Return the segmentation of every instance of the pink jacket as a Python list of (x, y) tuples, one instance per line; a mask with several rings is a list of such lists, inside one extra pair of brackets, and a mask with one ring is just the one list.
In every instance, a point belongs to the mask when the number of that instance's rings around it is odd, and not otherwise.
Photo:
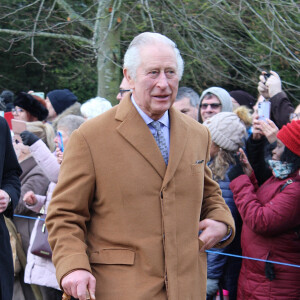
[[(24, 282), (29, 284), (33, 284), (50, 287), (56, 289), (60, 289), (59, 285), (56, 278), (56, 270), (51, 260), (37, 256), (31, 253), (31, 247), (33, 242), (36, 235), (37, 222), (36, 221), (31, 235), (29, 248), (27, 255), (27, 264), (25, 269)], [(32, 206), (26, 206), (34, 211), (38, 213), (44, 208), (44, 213), (47, 213), (47, 209), (49, 204), (51, 200), (53, 191), (56, 185), (57, 180), (60, 166), (57, 162), (55, 157), (41, 140), (39, 140), (30, 147), (33, 156), (38, 164), (44, 171), (48, 178), (52, 181), (49, 185), (48, 190), (46, 196), (36, 195), (37, 199), (37, 203)]]

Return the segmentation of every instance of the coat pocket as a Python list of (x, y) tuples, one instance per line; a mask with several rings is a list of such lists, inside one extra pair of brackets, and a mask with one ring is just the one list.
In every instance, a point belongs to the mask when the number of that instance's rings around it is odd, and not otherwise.
[(90, 254), (90, 263), (97, 264), (119, 265), (133, 265), (134, 263), (135, 257), (135, 253), (133, 250), (127, 249), (101, 249), (100, 251), (94, 252)]
[(192, 174), (197, 174), (202, 172), (203, 175), (204, 173), (204, 160), (200, 160), (202, 161), (197, 161), (197, 163), (191, 165), (191, 168)]

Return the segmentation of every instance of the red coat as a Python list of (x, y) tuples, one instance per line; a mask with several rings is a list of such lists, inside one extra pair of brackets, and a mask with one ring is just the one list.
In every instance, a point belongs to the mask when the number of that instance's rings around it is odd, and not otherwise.
[[(243, 255), (250, 257), (275, 261), (292, 264), (300, 265), (300, 239), (299, 235), (300, 217), (300, 177), (298, 172), (286, 179), (277, 179), (273, 176), (258, 188), (254, 175), (250, 178), (246, 175), (242, 175), (232, 181), (230, 185), (234, 195), (234, 200), (243, 220), (243, 225), (241, 241)], [(276, 277), (272, 282), (265, 276), (265, 263), (262, 262), (244, 259), (243, 261), (238, 284), (238, 299), (265, 299), (300, 299), (300, 268), (274, 264), (275, 275)], [(288, 185), (281, 191), (279, 191), (289, 178), (293, 178), (294, 182)]]

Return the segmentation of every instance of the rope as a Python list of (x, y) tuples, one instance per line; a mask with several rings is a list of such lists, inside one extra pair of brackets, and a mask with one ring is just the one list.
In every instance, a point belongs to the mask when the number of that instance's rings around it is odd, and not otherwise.
[[(300, 268), (300, 265), (291, 264), (287, 263), (280, 262), (268, 260), (265, 260), (251, 257), (243, 256), (232, 254), (209, 250), (205, 250), (205, 252), (209, 253), (213, 253), (222, 255), (234, 257), (239, 258), (246, 259), (263, 262), (267, 263), (271, 263), (281, 265), (292, 267)], [(45, 219), (41, 218), (39, 218), (14, 214), (15, 217), (27, 218), (28, 219), (40, 220), (45, 221)]]

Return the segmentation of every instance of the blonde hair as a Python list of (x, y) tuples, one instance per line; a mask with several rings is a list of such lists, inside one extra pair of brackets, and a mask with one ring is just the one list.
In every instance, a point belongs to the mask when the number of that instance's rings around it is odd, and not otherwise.
[(55, 149), (55, 142), (54, 144), (55, 133), (53, 128), (49, 123), (45, 123), (40, 121), (37, 121), (33, 122), (26, 122), (26, 126), (28, 131), (34, 134), (44, 142), (50, 150), (52, 153)]
[(234, 159), (235, 152), (233, 151), (223, 150), (225, 149), (220, 148), (220, 150), (212, 161), (209, 167), (211, 170), (213, 175), (213, 179), (217, 181), (222, 180), (226, 179), (225, 178), (226, 173), (230, 165), (235, 164), (235, 157)]

